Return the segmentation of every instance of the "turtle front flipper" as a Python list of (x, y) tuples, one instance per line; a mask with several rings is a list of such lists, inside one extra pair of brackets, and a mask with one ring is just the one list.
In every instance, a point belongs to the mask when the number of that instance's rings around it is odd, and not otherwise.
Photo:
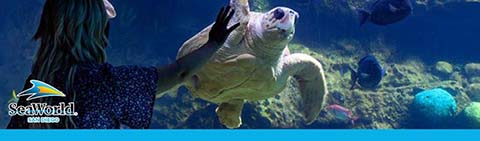
[(243, 107), (243, 105), (245, 101), (241, 99), (235, 99), (237, 100), (232, 100), (228, 102), (224, 103), (222, 103), (217, 107), (216, 112), (221, 123), (226, 126), (226, 127), (231, 129), (240, 127), (242, 123), (241, 118), (241, 114)]
[[(225, 43), (226, 46), (232, 46), (232, 47), (236, 46), (241, 42), (247, 31), (248, 24), (249, 20), (250, 11), (249, 7), (248, 0), (230, 0), (231, 9), (235, 11), (234, 15), (230, 21), (228, 27), (231, 27), (238, 23), (240, 24), (228, 37), (227, 41)], [(209, 33), (214, 23), (208, 26), (191, 38), (185, 42), (182, 46), (178, 51), (176, 59), (178, 59), (184, 56), (193, 52), (198, 49), (208, 41), (209, 37)]]
[(236, 30), (232, 32), (230, 37), (229, 38), (227, 43), (231, 46), (234, 46), (241, 42), (245, 36), (247, 32), (248, 27), (248, 23), (250, 19), (250, 10), (248, 0), (230, 0), (230, 5), (235, 12), (235, 14), (232, 19), (231, 26), (236, 23), (240, 23), (240, 25)]
[(250, 10), (248, 0), (230, 0), (230, 5), (232, 8), (232, 9), (236, 11), (235, 15), (232, 19), (233, 23), (237, 23), (246, 24), (248, 23), (249, 19)]
[(283, 61), (283, 68), (282, 72), (287, 73), (295, 78), (298, 82), (303, 104), (303, 115), (305, 116), (307, 124), (310, 124), (314, 122), (322, 109), (326, 106), (326, 98), (328, 93), (326, 80), (322, 66), (316, 59), (308, 55), (304, 54), (297, 54), (288, 55)]

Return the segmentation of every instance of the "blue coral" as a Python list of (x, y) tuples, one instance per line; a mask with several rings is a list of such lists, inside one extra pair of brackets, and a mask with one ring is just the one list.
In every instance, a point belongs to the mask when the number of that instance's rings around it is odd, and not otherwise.
[(440, 88), (428, 90), (416, 94), (410, 110), (411, 114), (411, 122), (412, 128), (449, 128), (449, 126), (452, 122), (456, 112), (457, 107), (456, 102), (452, 95), (446, 91)]

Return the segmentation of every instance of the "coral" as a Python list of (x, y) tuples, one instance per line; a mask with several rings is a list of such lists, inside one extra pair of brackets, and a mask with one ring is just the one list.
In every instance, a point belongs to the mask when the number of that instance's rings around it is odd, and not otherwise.
[[(404, 128), (408, 127), (409, 111), (409, 106), (412, 102), (415, 93), (420, 92), (426, 89), (443, 88), (454, 94), (459, 108), (464, 107), (470, 101), (462, 86), (463, 81), (455, 81), (455, 79), (460, 79), (464, 78), (461, 74), (454, 72), (451, 74), (456, 74), (453, 80), (440, 80), (438, 76), (433, 75), (428, 66), (422, 63), (422, 61), (414, 58), (409, 58), (400, 60), (395, 58), (391, 55), (394, 51), (390, 48), (382, 41), (372, 43), (370, 48), (365, 50), (370, 50), (372, 54), (376, 55), (382, 65), (387, 71), (387, 76), (382, 80), (380, 88), (376, 90), (366, 90), (358, 89), (352, 91), (348, 90), (350, 78), (347, 67), (351, 65), (354, 69), (359, 58), (363, 57), (368, 52), (358, 47), (358, 42), (353, 41), (344, 40), (331, 47), (309, 48), (300, 44), (290, 44), (291, 52), (298, 52), (311, 55), (318, 59), (324, 66), (328, 83), (329, 90), (331, 94), (329, 98), (329, 103), (342, 105), (346, 107), (350, 107), (354, 114), (360, 116), (354, 128), (371, 128), (375, 129), (394, 128)], [(352, 128), (348, 124), (335, 122), (332, 118), (321, 114), (319, 120), (313, 125), (307, 127), (311, 128)]]
[(457, 106), (455, 99), (446, 91), (442, 89), (438, 88), (436, 89), (428, 90), (418, 93), (415, 97), (410, 110), (411, 114), (411, 118), (412, 124), (410, 125), (414, 128), (447, 128), (455, 115), (456, 114)]
[(478, 102), (472, 102), (461, 112), (457, 118), (457, 124), (460, 125), (461, 128), (472, 128), (479, 129), (480, 127), (480, 103)]
[(466, 73), (469, 77), (479, 77), (480, 75), (480, 63), (468, 63), (470, 64), (466, 64), (464, 68)]
[(441, 76), (447, 77), (451, 75), (453, 71), (453, 66), (449, 63), (445, 61), (440, 61), (436, 63), (433, 71), (436, 75)]
[(472, 83), (474, 84), (470, 84), (467, 88), (467, 93), (471, 100), (473, 101), (480, 102), (480, 83)]
[(472, 83), (480, 83), (480, 77), (472, 77), (468, 80)]

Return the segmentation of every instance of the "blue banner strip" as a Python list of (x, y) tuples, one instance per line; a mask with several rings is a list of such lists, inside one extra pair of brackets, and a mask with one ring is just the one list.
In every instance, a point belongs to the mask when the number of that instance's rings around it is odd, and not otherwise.
[(428, 141), (454, 141), (465, 140), (474, 141), (480, 139), (480, 130), (190, 130), (186, 130), (0, 130), (0, 141), (35, 141), (46, 140), (50, 141), (54, 140), (73, 141), (137, 141), (143, 140), (150, 141), (302, 141), (307, 140), (330, 141), (419, 141), (423, 140)]

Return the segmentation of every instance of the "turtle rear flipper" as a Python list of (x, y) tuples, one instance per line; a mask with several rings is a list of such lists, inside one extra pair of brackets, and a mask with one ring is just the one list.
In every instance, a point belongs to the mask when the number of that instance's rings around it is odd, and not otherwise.
[(241, 114), (245, 100), (240, 99), (236, 99), (225, 103), (222, 103), (217, 107), (216, 112), (221, 123), (226, 126), (226, 127), (231, 129), (234, 128), (238, 128), (241, 126), (242, 122), (241, 118)]
[(287, 73), (295, 78), (298, 82), (303, 104), (303, 115), (305, 116), (307, 124), (310, 124), (314, 122), (322, 109), (326, 106), (326, 98), (328, 93), (327, 89), (327, 85), (323, 69), (321, 64), (314, 58), (308, 55), (304, 54), (300, 54), (296, 53), (298, 54), (293, 54), (286, 57), (283, 62), (283, 72)]

